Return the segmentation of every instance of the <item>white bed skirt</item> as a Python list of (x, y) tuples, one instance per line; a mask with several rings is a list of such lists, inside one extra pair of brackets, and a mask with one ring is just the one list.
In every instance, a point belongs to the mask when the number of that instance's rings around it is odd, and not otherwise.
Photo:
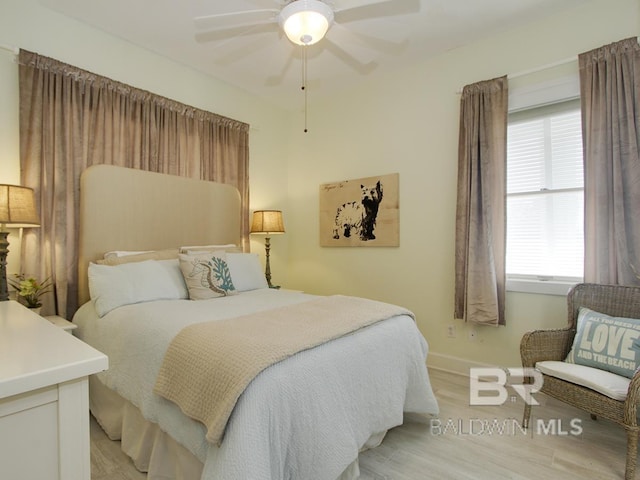
[[(135, 466), (139, 471), (147, 473), (148, 480), (201, 480), (203, 465), (194, 455), (159, 428), (156, 424), (146, 420), (135, 406), (107, 387), (94, 375), (89, 378), (91, 412), (99, 424), (111, 440), (121, 440), (121, 450), (131, 458)], [(356, 480), (360, 475), (358, 458), (345, 469), (337, 480)], [(371, 436), (361, 451), (379, 446), (386, 435), (386, 431)]]

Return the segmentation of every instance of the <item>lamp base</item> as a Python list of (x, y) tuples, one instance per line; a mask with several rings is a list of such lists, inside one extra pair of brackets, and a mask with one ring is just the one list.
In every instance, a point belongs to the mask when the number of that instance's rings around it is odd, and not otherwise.
[(0, 231), (0, 301), (8, 301), (9, 299), (6, 272), (6, 263), (7, 255), (9, 251), (8, 249), (9, 243), (7, 239), (9, 232), (4, 231)]
[(269, 288), (278, 289), (281, 287), (279, 286), (274, 286), (271, 282), (270, 258), (270, 237), (266, 236), (265, 239), (266, 262), (265, 263), (265, 275), (267, 282)]

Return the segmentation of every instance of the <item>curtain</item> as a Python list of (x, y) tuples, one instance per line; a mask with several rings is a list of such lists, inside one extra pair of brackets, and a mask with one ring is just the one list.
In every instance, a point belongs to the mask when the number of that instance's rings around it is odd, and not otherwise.
[(231, 184), (238, 188), (241, 194), (242, 220), (240, 236), (246, 249), (249, 234), (248, 139), (249, 125), (185, 105), (22, 49), (19, 55), (20, 122), (20, 155), (22, 184), (34, 188), (42, 227), (25, 230), (23, 241), (22, 270), (40, 278), (53, 277), (56, 289), (44, 302), (45, 313), (55, 312), (69, 319), (77, 308), (78, 265), (77, 260), (80, 173), (87, 167), (96, 164), (108, 164)]
[(461, 98), (459, 140), (455, 254), (455, 318), (462, 318), (466, 321), (495, 326), (505, 325), (504, 308), (505, 297), (506, 191), (506, 156), (508, 93), (507, 77), (503, 76), (464, 87)]
[(585, 282), (610, 284), (640, 284), (640, 164), (639, 151), (640, 125), (639, 121), (640, 51), (636, 38), (629, 38), (579, 55), (583, 134), (585, 190)]

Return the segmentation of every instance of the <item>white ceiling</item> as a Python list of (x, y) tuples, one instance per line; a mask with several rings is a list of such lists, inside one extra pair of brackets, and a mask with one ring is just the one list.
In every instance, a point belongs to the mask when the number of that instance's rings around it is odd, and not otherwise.
[[(41, 0), (43, 5), (152, 51), (265, 98), (287, 109), (301, 108), (303, 100), (300, 91), (302, 74), (301, 47), (296, 47), (276, 28), (261, 32), (259, 28), (234, 37), (232, 31), (212, 33), (196, 29), (194, 17), (245, 10), (279, 7), (283, 0)], [(329, 31), (326, 40), (308, 48), (308, 92), (316, 100), (346, 86), (353, 85), (366, 78), (411, 64), (474, 41), (488, 34), (544, 17), (583, 3), (589, 0), (394, 0), (390, 8), (414, 5), (420, 10), (415, 13), (349, 22)], [(322, 0), (336, 9), (362, 4), (364, 0)], [(372, 61), (358, 63), (348, 54)]]

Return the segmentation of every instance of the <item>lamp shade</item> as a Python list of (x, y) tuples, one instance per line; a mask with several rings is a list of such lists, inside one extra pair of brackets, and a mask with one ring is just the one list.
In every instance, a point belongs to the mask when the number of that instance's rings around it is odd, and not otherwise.
[(319, 0), (295, 0), (284, 7), (281, 12), (279, 18), (279, 22), (289, 40), (298, 45), (303, 45), (308, 46), (316, 43), (322, 39), (334, 21), (334, 13), (330, 6)]
[(26, 187), (14, 185), (0, 184), (0, 224), (5, 225), (10, 225), (14, 227), (38, 227), (40, 222), (36, 212), (34, 194), (33, 189)]
[(250, 233), (277, 234), (285, 233), (282, 212), (278, 210), (256, 210), (253, 214), (251, 229)]

